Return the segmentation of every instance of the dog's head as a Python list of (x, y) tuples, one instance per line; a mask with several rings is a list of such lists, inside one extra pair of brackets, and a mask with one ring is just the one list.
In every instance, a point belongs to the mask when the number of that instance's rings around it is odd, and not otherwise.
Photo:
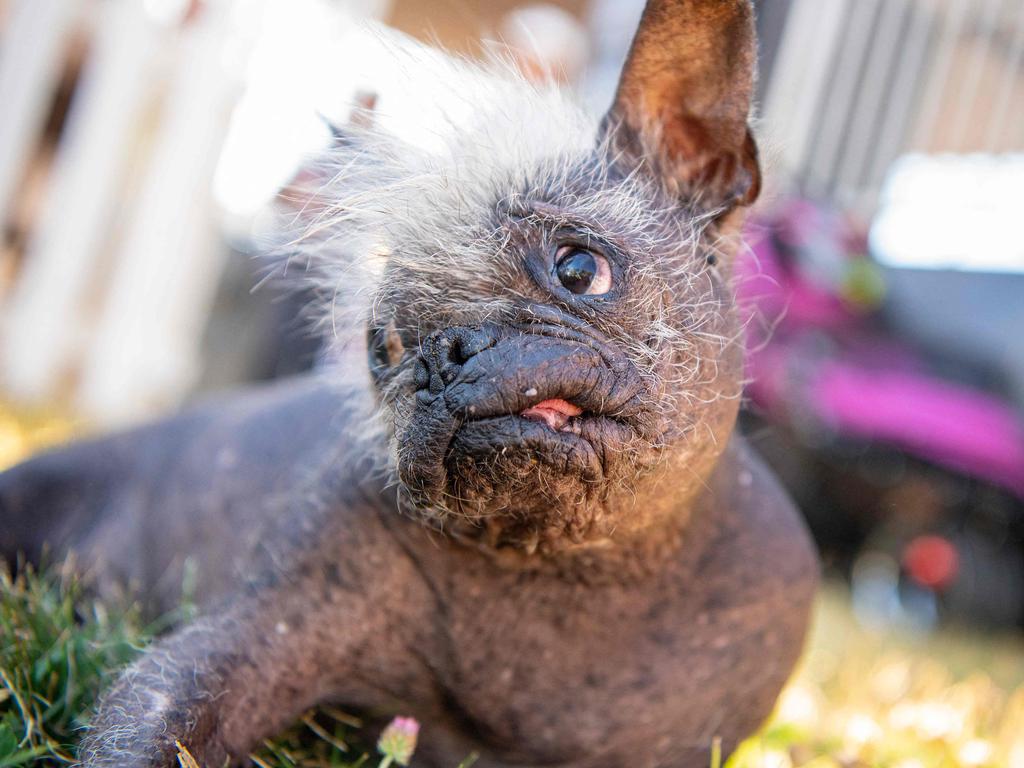
[(494, 543), (553, 549), (635, 531), (683, 508), (707, 477), (729, 438), (740, 394), (741, 350), (728, 282), (739, 208), (756, 198), (759, 182), (756, 148), (747, 127), (755, 61), (752, 11), (748, 0), (651, 0), (644, 14), (611, 108), (596, 125), (557, 92), (505, 77), (493, 77), (474, 126), (453, 132), (442, 151), (425, 153), (369, 135), (341, 150), (340, 195), (332, 227), (363, 246), (382, 265), (372, 285), (367, 335), (369, 365), (391, 446), (391, 463), (404, 500), (441, 523), (489, 532)]

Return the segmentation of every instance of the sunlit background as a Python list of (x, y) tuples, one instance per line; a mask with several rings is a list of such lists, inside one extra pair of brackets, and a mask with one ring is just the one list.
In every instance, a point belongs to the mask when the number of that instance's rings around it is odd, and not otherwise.
[[(830, 580), (807, 659), (772, 723), (738, 758), (744, 766), (1024, 766), (1024, 339), (1024, 4), (1019, 0), (762, 0), (756, 3), (761, 44), (758, 123), (769, 183), (749, 226), (750, 249), (738, 266), (750, 351), (745, 428), (798, 500), (821, 548)], [(129, 424), (166, 412), (205, 392), (306, 370), (317, 365), (320, 340), (310, 329), (292, 278), (272, 268), (273, 223), (309, 179), (310, 161), (358, 106), (373, 102), (375, 119), (410, 142), (430, 148), (443, 121), (472, 113), (475, 96), (402, 65), (403, 41), (388, 28), (471, 57), (505, 45), (527, 73), (553, 72), (597, 114), (607, 106), (643, 0), (332, 0), (0, 0), (0, 464), (73, 435)]]

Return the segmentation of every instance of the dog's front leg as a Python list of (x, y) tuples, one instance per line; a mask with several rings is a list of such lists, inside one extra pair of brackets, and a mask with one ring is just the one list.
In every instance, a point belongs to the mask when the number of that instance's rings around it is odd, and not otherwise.
[(282, 576), (277, 585), (252, 588), (248, 595), (216, 609), (159, 642), (124, 672), (100, 701), (90, 734), (83, 745), (81, 760), (86, 767), (169, 768), (176, 765), (180, 742), (204, 768), (217, 768), (245, 757), (260, 740), (290, 724), (306, 709), (327, 698), (345, 699), (352, 679), (373, 681), (381, 666), (394, 669), (413, 662), (387, 649), (404, 644), (404, 638), (381, 639), (385, 626), (414, 626), (381, 601), (382, 593), (393, 590), (392, 573), (403, 579), (408, 577), (392, 560), (388, 575), (364, 580), (359, 571), (337, 578), (338, 565), (305, 563), (294, 580)]
[[(91, 735), (86, 740), (81, 757), (85, 766), (103, 766), (169, 768), (177, 765), (178, 743), (186, 747), (201, 765), (216, 768), (245, 754), (257, 739), (287, 724), (321, 695), (313, 658), (303, 646), (301, 634), (286, 630), (282, 618), (267, 614), (259, 601), (251, 601), (218, 616), (206, 617), (166, 638), (125, 671), (100, 701)], [(351, 638), (339, 638), (339, 645)]]

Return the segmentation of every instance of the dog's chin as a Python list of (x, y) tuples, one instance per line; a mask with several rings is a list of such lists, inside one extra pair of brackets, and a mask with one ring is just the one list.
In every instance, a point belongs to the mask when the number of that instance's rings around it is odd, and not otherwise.
[[(419, 483), (421, 491), (412, 493), (413, 503), (448, 526), (470, 526), (492, 531), (501, 528), (503, 544), (530, 542), (540, 537), (563, 536), (576, 540), (586, 535), (601, 507), (608, 472), (607, 457), (620, 455), (623, 427), (606, 418), (581, 414), (554, 426), (542, 418), (507, 415), (467, 421), (456, 429), (445, 449), (436, 453), (434, 467), (417, 467), (435, 481), (424, 487), (419, 477), (402, 477), (403, 484), (414, 490)], [(398, 450), (422, 451), (423, 446), (400, 446)], [(418, 434), (422, 430), (412, 429), (409, 434)]]
[(532, 527), (548, 527), (600, 491), (603, 484), (603, 470), (598, 452), (588, 439), (573, 430), (554, 431), (547, 424), (513, 415), (465, 423), (455, 434), (445, 460), (450, 505), (463, 518), (480, 520), (504, 517)]

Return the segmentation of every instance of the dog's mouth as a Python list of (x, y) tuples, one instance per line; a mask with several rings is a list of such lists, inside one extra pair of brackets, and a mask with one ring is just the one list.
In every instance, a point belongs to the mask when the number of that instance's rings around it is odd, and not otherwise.
[(414, 405), (404, 429), (399, 434), (399, 476), (418, 504), (431, 507), (469, 496), (481, 500), (491, 496), (545, 492), (558, 493), (585, 485), (592, 490), (605, 481), (609, 463), (639, 443), (642, 381), (632, 365), (618, 349), (587, 334), (559, 327), (487, 326), (483, 328), (454, 328), (431, 335), (421, 346), (421, 354), (413, 378), (415, 382)]
[(552, 430), (558, 432), (568, 432), (579, 434), (580, 426), (576, 418), (584, 414), (583, 409), (576, 405), (562, 398), (549, 398), (521, 411), (518, 415), (523, 418), (544, 423)]

